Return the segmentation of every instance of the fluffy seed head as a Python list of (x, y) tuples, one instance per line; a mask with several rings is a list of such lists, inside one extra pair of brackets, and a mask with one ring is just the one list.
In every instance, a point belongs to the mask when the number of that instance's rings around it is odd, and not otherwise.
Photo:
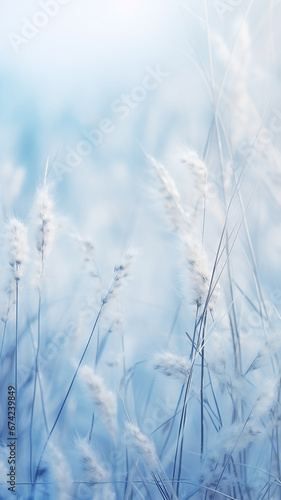
[(35, 217), (36, 231), (35, 235), (37, 252), (38, 252), (36, 265), (37, 273), (36, 285), (40, 290), (42, 281), (43, 269), (47, 258), (51, 251), (56, 229), (53, 211), (53, 202), (49, 192), (48, 188), (45, 184), (42, 188), (38, 189), (35, 205)]
[(94, 371), (88, 366), (81, 367), (80, 375), (87, 385), (91, 392), (92, 397), (95, 405), (99, 410), (101, 414), (104, 423), (110, 433), (114, 436), (116, 432), (116, 425), (117, 403), (115, 394), (106, 387), (104, 382), (102, 378), (94, 373)]
[[(184, 252), (185, 254), (185, 261), (190, 272), (190, 275), (192, 279), (193, 297), (193, 303), (198, 305), (199, 307), (205, 303), (208, 295), (211, 283), (211, 277), (207, 257), (201, 244), (194, 239), (187, 237), (183, 239), (185, 248)], [(216, 291), (215, 289), (210, 298), (208, 306), (211, 310), (213, 309), (216, 297)]]
[(83, 467), (86, 477), (87, 481), (94, 484), (95, 483), (103, 482), (108, 480), (109, 474), (107, 470), (101, 465), (99, 457), (95, 454), (90, 445), (85, 439), (77, 439), (76, 445), (81, 456)]
[(133, 448), (140, 454), (143, 459), (149, 466), (149, 467), (153, 467), (157, 466), (158, 459), (154, 443), (145, 435), (142, 433), (137, 425), (130, 423), (126, 423), (126, 428), (128, 443)]
[(187, 166), (191, 173), (193, 177), (195, 186), (199, 194), (204, 195), (207, 176), (207, 169), (203, 161), (199, 157), (196, 151), (189, 148), (187, 148), (181, 156), (181, 162)]
[(27, 230), (23, 223), (16, 218), (12, 218), (9, 223), (10, 229), (10, 264), (12, 268), (15, 280), (18, 281), (20, 280), (23, 274), (23, 267), (27, 259), (28, 252), (27, 237)]
[(136, 249), (130, 248), (126, 251), (126, 252), (120, 264), (114, 267), (115, 276), (115, 280), (118, 285), (116, 286), (121, 286), (122, 284), (121, 282), (125, 280), (130, 276), (130, 273), (131, 267), (136, 257), (137, 253)]
[(121, 290), (127, 283), (128, 279), (131, 275), (131, 269), (136, 257), (137, 253), (136, 249), (130, 247), (126, 252), (120, 264), (114, 267), (114, 278), (112, 286), (103, 299), (104, 304), (108, 303), (110, 300), (116, 296), (117, 292)]
[(153, 365), (154, 369), (167, 376), (179, 380), (183, 383), (185, 383), (187, 379), (190, 369), (190, 363), (183, 357), (172, 353), (167, 351), (161, 351), (163, 352), (156, 353), (153, 357)]
[(177, 232), (182, 229), (187, 227), (189, 223), (187, 214), (182, 207), (180, 199), (180, 195), (174, 182), (170, 175), (162, 164), (156, 161), (152, 156), (147, 156), (154, 170), (155, 175), (157, 180), (157, 188), (159, 193), (163, 200), (168, 220), (173, 231)]
[(39, 253), (43, 255), (43, 260), (47, 257), (51, 250), (52, 244), (54, 238), (55, 232), (55, 228), (53, 210), (53, 202), (50, 196), (47, 186), (43, 186), (43, 188), (40, 188), (37, 193), (36, 204), (37, 225), (36, 240), (36, 246)]
[(250, 419), (250, 421), (258, 421), (268, 415), (273, 414), (275, 410), (278, 405), (278, 392), (275, 381), (273, 384), (271, 379), (268, 379), (264, 384), (261, 389), (261, 391), (253, 409)]

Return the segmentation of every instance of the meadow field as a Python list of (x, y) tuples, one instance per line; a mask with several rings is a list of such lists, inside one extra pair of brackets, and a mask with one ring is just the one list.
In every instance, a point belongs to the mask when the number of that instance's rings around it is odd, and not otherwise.
[(281, 142), (280, 35), (281, 5), (279, 0), (107, 0), (103, 2), (67, 0), (16, 1), (1, 8), (0, 90), (0, 375), (0, 498), (4, 500), (159, 500), (281, 500), (281, 315)]

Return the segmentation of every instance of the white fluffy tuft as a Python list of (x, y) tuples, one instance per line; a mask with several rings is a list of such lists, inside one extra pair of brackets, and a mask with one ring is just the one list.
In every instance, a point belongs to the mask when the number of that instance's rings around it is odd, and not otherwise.
[(106, 387), (104, 381), (100, 376), (95, 374), (93, 370), (88, 366), (83, 366), (80, 370), (80, 375), (81, 377), (87, 385), (91, 392), (92, 398), (95, 405), (99, 410), (102, 417), (104, 423), (106, 427), (113, 437), (115, 436), (116, 432), (116, 425), (117, 403), (115, 394)]
[(158, 458), (154, 443), (146, 435), (142, 433), (137, 425), (128, 422), (126, 425), (126, 429), (128, 444), (140, 454), (143, 459), (149, 466), (149, 467), (154, 468), (158, 463)]
[(187, 380), (191, 365), (183, 356), (180, 356), (167, 351), (161, 351), (161, 352), (154, 354), (152, 362), (154, 369), (165, 375), (174, 379), (180, 380), (184, 384)]
[(108, 480), (109, 475), (108, 471), (101, 465), (99, 457), (95, 454), (90, 445), (85, 439), (79, 439), (76, 441), (76, 445), (81, 456), (83, 467), (86, 477), (87, 482), (94, 483), (104, 482)]
[(15, 281), (19, 281), (23, 275), (23, 267), (27, 260), (28, 253), (27, 234), (27, 230), (23, 223), (16, 218), (12, 218), (9, 223), (10, 229), (10, 264), (12, 268)]

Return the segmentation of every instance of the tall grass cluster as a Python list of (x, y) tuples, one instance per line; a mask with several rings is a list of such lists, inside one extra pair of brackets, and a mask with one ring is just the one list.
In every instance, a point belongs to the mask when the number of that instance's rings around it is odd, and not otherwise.
[[(278, 245), (280, 226), (274, 214), (280, 215), (280, 159), (274, 130), (265, 129), (266, 120), (274, 108), (258, 109), (251, 88), (255, 65), (247, 22), (242, 20), (232, 47), (210, 30), (206, 14), (205, 27), (208, 61), (195, 60), (195, 67), (202, 75), (210, 105), (206, 113), (208, 135), (199, 133), (196, 147), (187, 140), (184, 145), (175, 147), (172, 155), (152, 156), (148, 150), (142, 157), (145, 181), (140, 187), (153, 232), (170, 259), (169, 302), (154, 311), (153, 326), (156, 338), (151, 333), (149, 314), (142, 319), (144, 349), (140, 354), (133, 348), (142, 342), (139, 334), (126, 327), (127, 313), (133, 314), (138, 305), (131, 300), (135, 290), (143, 280), (154, 281), (160, 278), (146, 260), (146, 241), (133, 240), (106, 272), (98, 257), (106, 248), (96, 251), (100, 242), (83, 236), (57, 205), (58, 192), (55, 180), (49, 174), (51, 162), (24, 221), (2, 206), (1, 237), (1, 322), (0, 353), (1, 387), (0, 498), (7, 499), (7, 387), (14, 384), (17, 395), (17, 498), (32, 500), (130, 500), (135, 499), (276, 500), (281, 498), (280, 428), (281, 378), (280, 291), (276, 286), (275, 273), (280, 274), (280, 257), (270, 262), (270, 246)], [(161, 321), (169, 310), (171, 323)], [(20, 173), (14, 170), (14, 184)], [(162, 274), (169, 272), (163, 265)]]

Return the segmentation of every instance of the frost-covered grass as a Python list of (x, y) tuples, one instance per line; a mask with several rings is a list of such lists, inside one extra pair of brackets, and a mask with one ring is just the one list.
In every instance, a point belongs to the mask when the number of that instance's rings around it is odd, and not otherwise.
[[(52, 172), (52, 162), (48, 162), (30, 207), (21, 213), (11, 201), (21, 196), (22, 169), (1, 168), (1, 222), (0, 277), (1, 335), (0, 339), (1, 393), (0, 498), (9, 498), (6, 481), (8, 468), (7, 386), (15, 385), (17, 395), (16, 425), (17, 439), (16, 489), (19, 499), (100, 500), (165, 499), (200, 499), (273, 500), (281, 498), (280, 429), (281, 376), (280, 371), (281, 338), (280, 333), (280, 155), (278, 144), (281, 128), (281, 112), (275, 99), (269, 104), (253, 79), (262, 76), (263, 82), (276, 77), (275, 66), (262, 64), (255, 41), (258, 34), (247, 16), (239, 18), (233, 41), (214, 32), (209, 23), (207, 2), (203, 2), (204, 8), (195, 18), (191, 12), (188, 19), (198, 23), (199, 47), (186, 53), (203, 81), (209, 101), (204, 112), (203, 127), (188, 135), (172, 130), (161, 153), (143, 138), (136, 166), (134, 157), (129, 157), (121, 178), (111, 179), (95, 167), (73, 173), (69, 180), (71, 202), (81, 212), (74, 222), (62, 203), (64, 193)], [(171, 82), (168, 94), (180, 88), (179, 81)], [(268, 41), (267, 35), (261, 32), (261, 41)], [(10, 182), (6, 188), (7, 171)]]

